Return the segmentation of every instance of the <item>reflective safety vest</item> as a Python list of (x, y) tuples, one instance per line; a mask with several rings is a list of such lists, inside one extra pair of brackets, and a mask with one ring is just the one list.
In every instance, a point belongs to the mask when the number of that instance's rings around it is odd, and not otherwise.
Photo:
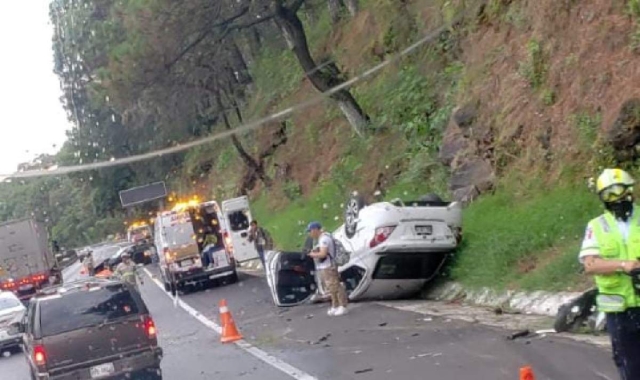
[[(601, 258), (607, 260), (638, 260), (640, 256), (640, 209), (635, 205), (633, 214), (629, 222), (629, 232), (626, 243), (623, 235), (614, 216), (608, 212), (588, 222), (598, 243)], [(640, 299), (635, 292), (631, 277), (624, 272), (605, 275), (595, 275), (595, 280), (599, 293), (596, 300), (599, 310), (607, 313), (624, 311), (629, 308), (640, 307)]]
[(137, 286), (136, 278), (137, 276), (135, 264), (128, 265), (124, 263), (120, 263), (116, 269), (116, 273), (120, 278), (124, 282), (132, 285)]

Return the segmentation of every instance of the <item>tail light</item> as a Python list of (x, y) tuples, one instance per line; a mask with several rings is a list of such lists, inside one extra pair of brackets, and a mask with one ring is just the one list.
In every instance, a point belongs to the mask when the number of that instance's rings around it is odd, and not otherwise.
[(386, 241), (393, 231), (395, 230), (396, 226), (389, 226), (385, 227), (381, 227), (376, 229), (375, 232), (373, 239), (371, 240), (369, 244), (370, 248), (373, 248), (382, 243)]
[(7, 281), (2, 283), (0, 286), (3, 289), (13, 289), (15, 286), (16, 285), (14, 281), (13, 280), (9, 280)]
[(45, 349), (43, 345), (35, 345), (33, 349), (33, 357), (34, 361), (37, 366), (42, 366), (46, 365), (46, 359), (47, 357)]
[(150, 316), (145, 316), (144, 321), (144, 328), (146, 333), (149, 338), (156, 338), (157, 336), (157, 332), (155, 324), (153, 320)]

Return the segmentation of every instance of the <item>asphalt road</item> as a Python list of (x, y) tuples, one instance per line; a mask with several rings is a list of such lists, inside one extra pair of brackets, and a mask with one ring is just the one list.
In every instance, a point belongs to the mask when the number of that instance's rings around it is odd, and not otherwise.
[[(520, 367), (531, 364), (538, 380), (588, 380), (617, 379), (609, 353), (593, 346), (553, 337), (534, 340), (506, 340), (507, 331), (465, 322), (425, 316), (372, 303), (354, 303), (348, 316), (331, 318), (326, 315), (326, 305), (309, 305), (281, 310), (273, 305), (266, 282), (263, 278), (242, 273), (238, 283), (182, 294), (176, 303), (153, 281), (147, 279), (141, 289), (158, 327), (160, 342), (166, 353), (162, 365), (165, 379), (307, 379), (364, 379), (505, 380), (517, 379)], [(240, 344), (221, 345), (218, 331), (218, 301), (225, 298), (244, 339)], [(3, 380), (27, 380), (23, 357), (19, 354), (7, 359), (0, 359), (0, 372)], [(151, 274), (156, 273), (154, 266), (147, 266)]]

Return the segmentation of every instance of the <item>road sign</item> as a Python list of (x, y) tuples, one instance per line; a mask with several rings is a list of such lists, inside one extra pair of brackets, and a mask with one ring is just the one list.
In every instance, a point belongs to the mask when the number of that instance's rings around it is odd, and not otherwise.
[(119, 192), (121, 203), (123, 207), (127, 207), (159, 199), (165, 198), (168, 195), (164, 181), (162, 181), (125, 190)]

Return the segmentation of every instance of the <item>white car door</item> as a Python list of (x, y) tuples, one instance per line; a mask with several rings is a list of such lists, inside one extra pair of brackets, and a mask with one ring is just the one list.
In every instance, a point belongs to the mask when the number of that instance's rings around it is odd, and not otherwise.
[(250, 223), (252, 219), (248, 198), (245, 196), (228, 200), (222, 202), (222, 211), (228, 235), (231, 241), (233, 248), (233, 253), (234, 257), (237, 262), (243, 262), (260, 258), (253, 242), (248, 242), (248, 231)]
[(286, 307), (299, 305), (307, 302), (315, 295), (317, 288), (317, 281), (315, 277), (315, 268), (313, 260), (301, 252), (290, 252), (270, 251), (266, 253), (266, 275), (268, 284), (275, 304), (280, 307)]

